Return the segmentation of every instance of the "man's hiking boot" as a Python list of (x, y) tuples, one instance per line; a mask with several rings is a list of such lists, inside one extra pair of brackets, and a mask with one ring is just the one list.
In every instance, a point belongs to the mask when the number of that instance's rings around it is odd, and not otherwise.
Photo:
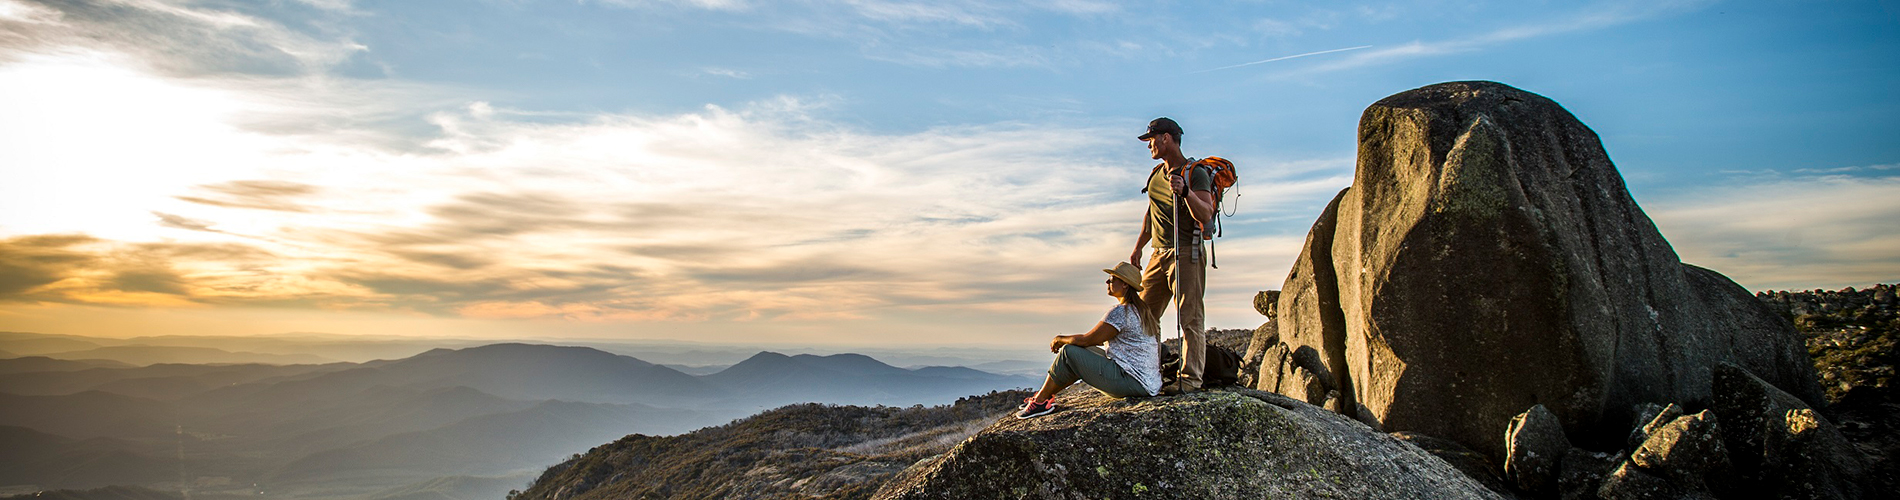
[(1054, 412), (1056, 408), (1053, 398), (1040, 402), (1032, 400), (1026, 401), (1021, 410), (1015, 417), (1019, 419), (1027, 419), (1047, 415)]
[(1167, 396), (1171, 396), (1194, 393), (1201, 390), (1178, 380), (1164, 385), (1161, 391), (1161, 395)]

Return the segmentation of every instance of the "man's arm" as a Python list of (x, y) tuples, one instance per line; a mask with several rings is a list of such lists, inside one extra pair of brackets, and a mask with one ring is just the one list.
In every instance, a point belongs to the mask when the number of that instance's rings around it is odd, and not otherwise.
[(1201, 227), (1207, 227), (1211, 221), (1213, 216), (1213, 201), (1211, 191), (1190, 190), (1187, 199), (1187, 204), (1192, 216), (1201, 223)]
[[(1187, 189), (1187, 182), (1179, 175), (1173, 175), (1170, 180), (1175, 193), (1187, 191), (1186, 204), (1191, 216), (1200, 222), (1201, 227), (1207, 227), (1212, 220), (1213, 214), (1213, 195), (1211, 190)], [(1211, 185), (1211, 180), (1202, 175), (1202, 181)], [(1194, 175), (1196, 171), (1190, 171), (1190, 175)]]

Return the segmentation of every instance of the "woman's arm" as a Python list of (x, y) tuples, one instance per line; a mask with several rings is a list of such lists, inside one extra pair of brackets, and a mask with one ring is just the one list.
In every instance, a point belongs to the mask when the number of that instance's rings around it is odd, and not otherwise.
[(1070, 335), (1056, 336), (1050, 348), (1053, 353), (1063, 345), (1073, 345), (1084, 347), (1100, 345), (1114, 339), (1119, 333), (1117, 328), (1105, 322), (1099, 322), (1088, 333), (1079, 335)]

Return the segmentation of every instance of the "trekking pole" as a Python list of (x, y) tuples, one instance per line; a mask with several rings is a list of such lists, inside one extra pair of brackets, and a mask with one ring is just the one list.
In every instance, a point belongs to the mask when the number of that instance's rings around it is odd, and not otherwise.
[[(1180, 341), (1180, 348), (1181, 370), (1184, 371), (1187, 366), (1187, 342), (1185, 336), (1187, 328), (1183, 320), (1183, 314), (1180, 306), (1183, 302), (1181, 294), (1179, 272), (1182, 268), (1182, 226), (1180, 217), (1183, 200), (1181, 191), (1186, 191), (1186, 178), (1183, 177), (1183, 190), (1176, 190), (1172, 192), (1173, 204), (1173, 236), (1171, 244), (1174, 256), (1173, 263), (1174, 268), (1170, 274), (1170, 287), (1176, 303), (1174, 309), (1176, 313), (1177, 331)], [(1185, 384), (1180, 381), (1180, 372), (1177, 372), (1177, 383), (1185, 389)]]

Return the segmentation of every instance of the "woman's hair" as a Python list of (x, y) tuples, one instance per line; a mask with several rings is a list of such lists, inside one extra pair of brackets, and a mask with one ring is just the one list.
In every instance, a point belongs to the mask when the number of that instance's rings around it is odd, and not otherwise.
[(1161, 334), (1158, 318), (1142, 300), (1140, 292), (1130, 287), (1121, 298), (1122, 303), (1134, 306), (1140, 316), (1141, 326), (1149, 336), (1159, 338)]

